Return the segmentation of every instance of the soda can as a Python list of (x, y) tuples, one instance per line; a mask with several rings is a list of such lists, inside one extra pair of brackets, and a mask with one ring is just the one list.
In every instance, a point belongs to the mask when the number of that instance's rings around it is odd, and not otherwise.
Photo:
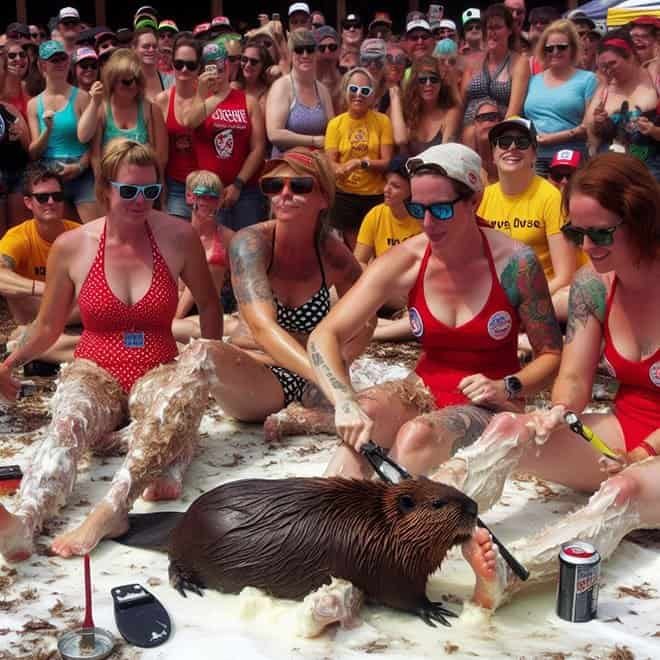
[(562, 619), (573, 622), (587, 622), (596, 617), (599, 586), (600, 566), (601, 557), (594, 546), (586, 542), (576, 540), (562, 544), (559, 556), (560, 571), (557, 598), (557, 615)]

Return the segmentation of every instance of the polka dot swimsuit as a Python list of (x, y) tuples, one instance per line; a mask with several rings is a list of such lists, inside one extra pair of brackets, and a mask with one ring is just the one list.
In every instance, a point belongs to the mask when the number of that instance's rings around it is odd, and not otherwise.
[(133, 305), (128, 305), (116, 297), (109, 287), (105, 273), (105, 249), (106, 227), (104, 226), (96, 256), (79, 293), (78, 302), (84, 330), (74, 355), (94, 362), (111, 374), (127, 393), (138, 379), (157, 365), (172, 361), (178, 353), (176, 343), (171, 332), (171, 324), (178, 304), (178, 288), (158, 248), (148, 224), (145, 224), (152, 249), (153, 267), (151, 284), (145, 295)]

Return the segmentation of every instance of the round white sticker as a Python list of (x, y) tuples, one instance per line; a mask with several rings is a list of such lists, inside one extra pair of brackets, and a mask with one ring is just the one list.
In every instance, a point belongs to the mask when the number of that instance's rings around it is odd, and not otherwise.
[(500, 310), (491, 315), (488, 321), (487, 327), (488, 333), (494, 340), (502, 340), (508, 336), (512, 327), (512, 319), (510, 314), (504, 310)]
[(414, 336), (418, 338), (422, 336), (424, 332), (424, 328), (422, 319), (417, 309), (413, 307), (408, 309), (411, 330)]
[(649, 376), (651, 381), (656, 387), (660, 387), (660, 361), (655, 361), (657, 362), (653, 363), (649, 369)]

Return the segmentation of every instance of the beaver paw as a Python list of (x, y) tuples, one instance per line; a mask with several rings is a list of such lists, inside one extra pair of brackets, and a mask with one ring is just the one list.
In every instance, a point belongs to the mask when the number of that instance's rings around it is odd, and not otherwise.
[(201, 582), (193, 577), (187, 570), (180, 567), (176, 563), (172, 562), (169, 567), (169, 578), (171, 586), (174, 588), (185, 598), (187, 597), (186, 590), (190, 591), (203, 598), (203, 590), (205, 587)]
[(414, 613), (418, 615), (428, 625), (432, 627), (436, 627), (435, 621), (439, 622), (448, 627), (452, 626), (446, 617), (451, 617), (456, 618), (458, 615), (445, 607), (442, 603), (429, 601), (428, 603), (414, 610)]

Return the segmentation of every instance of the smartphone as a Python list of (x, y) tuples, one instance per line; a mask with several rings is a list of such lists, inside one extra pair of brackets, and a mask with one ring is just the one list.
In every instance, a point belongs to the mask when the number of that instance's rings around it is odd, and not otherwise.
[(280, 21), (280, 15), (278, 12), (274, 12), (272, 15), (271, 19), (274, 21)]
[(430, 4), (428, 11), (428, 18), (429, 22), (433, 22), (442, 20), (444, 13), (444, 6), (437, 4)]
[(217, 65), (213, 64), (207, 64), (204, 69), (205, 72), (213, 74), (217, 74), (218, 70)]

